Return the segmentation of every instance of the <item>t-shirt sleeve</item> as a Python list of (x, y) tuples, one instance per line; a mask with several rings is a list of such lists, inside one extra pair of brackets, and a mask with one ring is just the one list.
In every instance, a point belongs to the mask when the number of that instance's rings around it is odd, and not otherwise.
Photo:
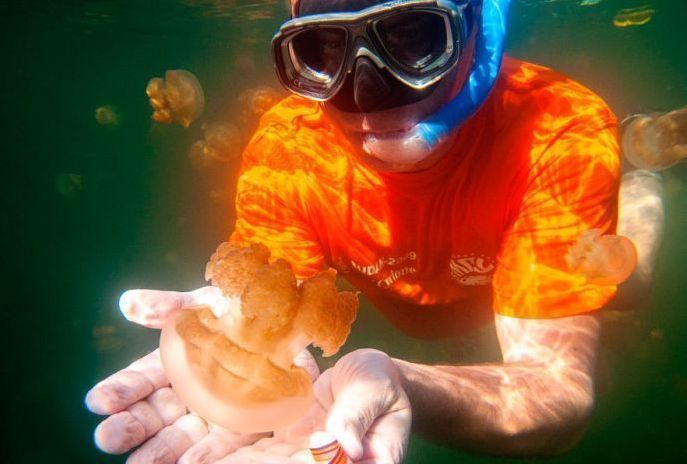
[(498, 259), (493, 282), (493, 302), (495, 311), (506, 316), (529, 318), (547, 318), (568, 316), (594, 311), (608, 303), (615, 295), (616, 287), (595, 285), (587, 282), (586, 278), (570, 269), (565, 258), (570, 248), (585, 230), (600, 229), (603, 234), (614, 234), (617, 218), (617, 199), (619, 183), (619, 150), (614, 116), (607, 110), (602, 115), (571, 118), (560, 131), (550, 134), (539, 134), (540, 143), (531, 152), (531, 164), (520, 208), (505, 233)]
[(303, 280), (325, 267), (321, 246), (307, 218), (307, 173), (296, 166), (294, 161), (296, 154), (290, 152), (293, 148), (284, 142), (284, 136), (278, 129), (267, 127), (258, 130), (244, 151), (242, 165), (237, 183), (236, 204), (236, 222), (230, 241), (244, 245), (251, 243), (262, 243), (270, 250), (272, 259), (282, 258), (290, 262), (297, 278)]

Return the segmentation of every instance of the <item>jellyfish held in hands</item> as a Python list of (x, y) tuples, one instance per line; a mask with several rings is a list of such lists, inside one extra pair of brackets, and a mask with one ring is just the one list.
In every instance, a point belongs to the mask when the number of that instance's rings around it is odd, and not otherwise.
[(600, 285), (617, 285), (628, 279), (635, 269), (637, 264), (637, 255), (634, 244), (629, 238), (618, 235), (601, 235), (601, 231), (597, 229), (592, 229), (583, 233), (578, 240), (569, 250), (566, 260), (571, 269), (584, 275), (589, 283)]
[(179, 69), (166, 71), (165, 78), (156, 77), (151, 79), (146, 88), (146, 93), (153, 111), (152, 119), (163, 124), (179, 123), (186, 128), (201, 115), (204, 109), (204, 93), (198, 80), (191, 72)]
[(274, 430), (289, 424), (305, 414), (313, 402), (311, 379), (306, 370), (294, 364), (294, 358), (311, 344), (321, 347), (325, 357), (336, 353), (348, 337), (358, 306), (357, 296), (350, 292), (338, 292), (335, 286), (335, 270), (322, 271), (298, 285), (290, 265), (284, 260), (269, 261), (269, 251), (262, 244), (244, 247), (224, 242), (212, 256), (206, 270), (206, 277), (222, 291), (223, 301), (215, 307), (186, 308), (175, 313), (163, 327), (160, 344), (163, 365), (172, 385), (189, 408), (211, 422), (234, 431), (248, 433)]

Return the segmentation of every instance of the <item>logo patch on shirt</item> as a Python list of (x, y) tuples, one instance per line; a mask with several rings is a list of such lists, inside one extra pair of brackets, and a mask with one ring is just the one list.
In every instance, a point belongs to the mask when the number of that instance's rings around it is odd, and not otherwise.
[(452, 278), (462, 285), (470, 286), (487, 285), (491, 283), (493, 273), (495, 269), (495, 263), (493, 258), (485, 255), (469, 254), (465, 255), (453, 255), (449, 263)]

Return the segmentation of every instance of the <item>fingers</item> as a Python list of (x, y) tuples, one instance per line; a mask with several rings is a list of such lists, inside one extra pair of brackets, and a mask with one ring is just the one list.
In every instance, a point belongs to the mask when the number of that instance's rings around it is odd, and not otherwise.
[(174, 311), (185, 307), (192, 299), (189, 293), (170, 291), (151, 290), (143, 289), (124, 291), (119, 300), (119, 306), (120, 310), (126, 319), (132, 322), (151, 328), (161, 328), (169, 315)]
[(411, 417), (410, 408), (392, 412), (377, 419), (367, 432), (363, 441), (364, 454), (360, 462), (363, 463), (382, 463), (397, 464), (402, 462), (406, 452), (410, 431)]
[(219, 310), (228, 304), (227, 300), (223, 297), (219, 288), (212, 286), (205, 286), (190, 292), (181, 292), (141, 289), (125, 291), (119, 299), (119, 308), (126, 319), (130, 321), (149, 328), (161, 328), (170, 314), (179, 309), (207, 305)]
[(171, 425), (164, 428), (146, 442), (139, 448), (131, 454), (127, 460), (127, 464), (148, 464), (152, 463), (161, 464), (175, 464), (180, 456), (188, 449), (208, 434), (207, 424), (202, 419), (194, 415), (188, 414), (182, 416)]
[(266, 434), (242, 434), (233, 432), (217, 427), (215, 427), (204, 437), (185, 452), (178, 461), (178, 464), (213, 464), (238, 449), (253, 444)]
[(296, 366), (304, 368), (308, 373), (310, 377), (313, 382), (319, 377), (320, 373), (319, 367), (315, 359), (311, 353), (306, 349), (298, 354), (293, 360), (293, 362)]
[(87, 394), (85, 400), (86, 407), (95, 414), (110, 415), (121, 411), (149, 395), (156, 390), (169, 385), (160, 360), (158, 350), (155, 351), (136, 361), (126, 368), (121, 370), (95, 385)]
[(154, 392), (144, 401), (139, 401), (126, 409), (107, 418), (95, 429), (95, 443), (102, 451), (112, 454), (121, 454), (142, 443), (147, 439), (159, 432), (162, 428), (175, 422), (186, 413), (186, 408), (171, 388), (162, 388)]

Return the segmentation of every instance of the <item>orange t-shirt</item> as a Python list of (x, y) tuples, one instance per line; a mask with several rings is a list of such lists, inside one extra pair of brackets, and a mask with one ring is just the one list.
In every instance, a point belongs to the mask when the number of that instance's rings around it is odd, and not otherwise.
[(393, 323), (411, 335), (423, 337), (449, 336), (493, 318), (492, 309), (503, 315), (530, 318), (561, 317), (593, 311), (607, 303), (614, 295), (616, 287), (592, 285), (568, 268), (564, 256), (581, 233), (594, 227), (611, 234), (616, 230), (619, 159), (615, 117), (600, 98), (581, 85), (550, 69), (505, 57), (501, 75), (485, 105), (461, 127), (452, 150), (429, 169), (410, 173), (378, 173), (357, 158), (356, 149), (316, 103), (297, 97), (287, 98), (263, 116), (260, 126), (245, 151), (237, 189), (234, 242), (263, 242), (275, 256), (289, 260), (301, 279), (327, 266), (335, 268), (375, 303)]

